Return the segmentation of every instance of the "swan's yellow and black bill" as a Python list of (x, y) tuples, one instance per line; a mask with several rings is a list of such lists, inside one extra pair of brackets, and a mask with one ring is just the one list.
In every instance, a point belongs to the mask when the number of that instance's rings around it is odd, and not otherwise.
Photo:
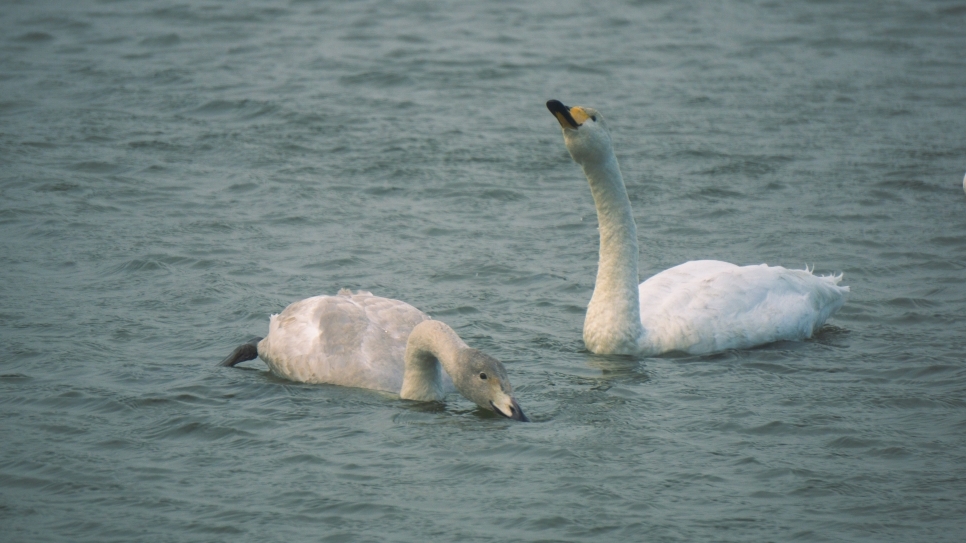
[(576, 129), (581, 125), (576, 121), (571, 113), (571, 109), (557, 100), (551, 99), (546, 104), (549, 111), (556, 117), (562, 128), (569, 128)]
[(529, 420), (518, 403), (514, 398), (510, 398), (510, 405), (506, 407), (508, 413), (502, 409), (497, 407), (493, 401), (490, 401), (490, 405), (496, 413), (512, 420), (515, 420), (523, 422), (529, 422)]

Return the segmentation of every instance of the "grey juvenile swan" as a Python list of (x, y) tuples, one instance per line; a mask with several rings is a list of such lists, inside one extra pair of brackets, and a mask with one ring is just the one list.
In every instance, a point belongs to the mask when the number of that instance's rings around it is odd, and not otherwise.
[(379, 297), (363, 291), (354, 293), (344, 289), (334, 296), (317, 296), (292, 303), (279, 314), (270, 316), (269, 335), (239, 346), (221, 364), (228, 367), (259, 356), (276, 375), (294, 381), (310, 383), (323, 383), (379, 390), (398, 394), (403, 399), (422, 401), (442, 401), (448, 393), (455, 390), (478, 405), (513, 420), (528, 421), (515, 398), (504, 367), (501, 362), (469, 346), (447, 325), (430, 317), (413, 306), (397, 300)]

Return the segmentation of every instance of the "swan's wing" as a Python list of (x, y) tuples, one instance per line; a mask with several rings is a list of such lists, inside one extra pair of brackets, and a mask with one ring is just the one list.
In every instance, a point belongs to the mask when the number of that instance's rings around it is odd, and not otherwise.
[[(365, 387), (398, 393), (401, 389), (404, 372), (404, 364), (406, 347), (409, 336), (416, 325), (430, 317), (425, 313), (402, 301), (374, 296), (367, 292), (361, 292), (351, 295), (351, 300), (364, 311), (369, 326), (362, 336), (362, 343), (357, 367), (365, 368), (366, 380), (374, 383)], [(374, 386), (377, 378), (381, 386)]]
[(293, 303), (280, 313), (271, 317), (269, 334), (259, 345), (259, 354), (277, 375), (296, 381), (333, 384), (381, 390), (398, 393), (402, 384), (404, 354), (408, 337), (415, 325), (430, 317), (414, 307), (401, 301), (373, 296), (367, 292), (354, 293), (343, 291), (335, 296), (318, 296)]
[(657, 352), (676, 350), (698, 354), (733, 348), (745, 348), (781, 340), (797, 340), (809, 337), (836, 311), (844, 304), (849, 287), (836, 286), (842, 277), (819, 277), (806, 270), (794, 270), (763, 265), (741, 267), (720, 261), (691, 261), (658, 274), (639, 285), (642, 322), (647, 332), (648, 349)]

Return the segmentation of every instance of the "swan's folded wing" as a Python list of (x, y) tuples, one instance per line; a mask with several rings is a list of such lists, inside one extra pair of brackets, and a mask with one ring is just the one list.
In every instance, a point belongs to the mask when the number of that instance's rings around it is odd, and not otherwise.
[(718, 261), (693, 261), (663, 272), (640, 285), (642, 323), (647, 331), (647, 341), (661, 351), (676, 350), (699, 354), (734, 348), (743, 348), (781, 340), (797, 340), (809, 337), (844, 303), (848, 288), (835, 285), (841, 277), (817, 277), (807, 270), (791, 270), (763, 265), (741, 267)]
[(317, 296), (292, 303), (279, 314), (271, 316), (268, 336), (259, 345), (259, 354), (269, 365), (275, 373), (290, 380), (313, 383), (330, 383), (343, 385), (358, 380), (345, 369), (352, 366), (368, 325), (364, 311), (343, 296)]
[[(312, 383), (326, 383), (399, 393), (402, 385), (406, 345), (413, 328), (430, 317), (413, 306), (397, 300), (378, 297), (363, 291), (354, 293), (344, 290), (335, 296), (318, 296), (293, 303), (280, 313), (271, 317), (269, 334), (259, 345), (259, 353), (275, 373), (290, 380)], [(455, 391), (450, 376), (443, 374), (444, 391)]]
[(404, 371), (404, 363), (407, 340), (413, 329), (417, 324), (429, 318), (425, 313), (406, 303), (398, 300), (373, 296), (368, 293), (361, 292), (353, 295), (350, 299), (366, 314), (367, 328), (361, 339), (357, 364), (366, 368), (369, 383), (366, 387), (398, 393), (401, 389)]
[[(403, 380), (406, 345), (413, 328), (422, 321), (431, 319), (428, 315), (408, 304), (398, 300), (373, 296), (367, 292), (359, 292), (351, 296), (353, 302), (363, 309), (368, 319), (369, 327), (363, 338), (361, 351), (363, 356), (359, 364), (366, 364), (372, 376), (380, 376), (379, 389), (398, 393), (401, 389)], [(442, 379), (444, 393), (450, 393), (456, 390), (449, 375), (443, 372)], [(375, 385), (367, 388), (377, 388)]]

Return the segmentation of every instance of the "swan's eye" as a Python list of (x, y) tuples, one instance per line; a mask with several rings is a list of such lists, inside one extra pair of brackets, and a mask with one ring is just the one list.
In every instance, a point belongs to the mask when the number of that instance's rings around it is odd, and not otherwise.
[(591, 116), (591, 119), (595, 122), (597, 121), (596, 116)]
[(485, 380), (488, 378), (486, 374), (486, 373), (481, 372), (479, 375), (479, 376), (481, 380)]

